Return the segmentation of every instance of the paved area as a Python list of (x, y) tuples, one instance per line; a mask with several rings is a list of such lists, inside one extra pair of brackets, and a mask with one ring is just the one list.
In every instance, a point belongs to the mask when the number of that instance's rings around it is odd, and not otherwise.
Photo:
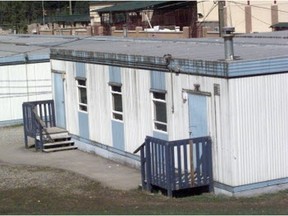
[(102, 183), (102, 185), (111, 188), (121, 190), (129, 190), (138, 188), (138, 187), (141, 182), (141, 175), (139, 170), (125, 166), (103, 158), (94, 154), (86, 153), (79, 150), (62, 151), (50, 153), (37, 152), (33, 149), (26, 149), (24, 143), (23, 126), (18, 126), (16, 127), (0, 127), (0, 163), (20, 164), (27, 165), (45, 166), (73, 171), (74, 172), (96, 180)]

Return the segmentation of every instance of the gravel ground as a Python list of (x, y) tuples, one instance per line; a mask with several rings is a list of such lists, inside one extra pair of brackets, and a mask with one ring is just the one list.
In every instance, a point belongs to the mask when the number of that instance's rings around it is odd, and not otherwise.
[[(22, 165), (25, 164), (34, 163), (36, 160), (27, 160), (26, 162), (20, 161), (24, 158), (15, 158), (15, 152), (22, 154), (30, 155), (32, 159), (34, 157), (40, 157), (44, 155), (39, 152), (36, 153), (34, 149), (30, 149), (28, 150), (24, 148), (23, 126), (18, 126), (16, 127), (0, 127), (0, 145), (2, 153), (2, 157), (0, 157), (0, 190), (4, 190), (24, 188), (35, 187), (46, 189), (53, 187), (55, 189), (60, 193), (73, 193), (78, 194), (82, 193), (81, 187), (84, 187), (90, 183), (89, 179), (86, 178), (69, 171), (42, 166), (28, 165)], [(6, 152), (5, 157), (3, 156), (3, 152)], [(67, 180), (69, 180), (69, 184), (66, 184)]]
[[(36, 152), (34, 148), (28, 149), (25, 148), (23, 131), (23, 126), (17, 126), (13, 127), (0, 127), (0, 181), (4, 180), (5, 184), (13, 185), (15, 181), (19, 181), (17, 185), (25, 185), (29, 184), (33, 185), (41, 183), (44, 187), (49, 182), (54, 182), (57, 186), (57, 181), (55, 175), (59, 176), (64, 179), (68, 176), (67, 171), (73, 173), (98, 181), (104, 186), (119, 190), (129, 190), (138, 188), (139, 183), (141, 182), (140, 171), (103, 158), (91, 153), (86, 153), (79, 150), (62, 151), (49, 153)], [(22, 169), (20, 165), (28, 166), (28, 169)], [(4, 182), (0, 182), (0, 187), (3, 187)], [(52, 168), (59, 170), (54, 172)], [(31, 139), (29, 143), (32, 144), (33, 140)]]
[[(67, 171), (60, 170), (54, 169), (47, 167), (38, 167), (32, 166), (16, 165), (6, 164), (0, 163), (0, 190), (5, 190), (26, 188), (34, 187), (32, 188), (52, 189), (57, 191), (57, 193), (64, 194), (70, 193), (75, 195), (79, 194), (83, 195), (84, 190), (80, 189), (90, 185), (92, 181), (86, 178)], [(67, 184), (68, 179), (69, 183)]]

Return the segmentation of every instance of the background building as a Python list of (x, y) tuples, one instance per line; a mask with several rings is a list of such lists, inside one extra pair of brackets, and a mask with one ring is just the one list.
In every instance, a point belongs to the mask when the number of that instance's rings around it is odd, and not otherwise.
[(245, 1), (242, 0), (238, 1), (198, 1), (198, 13), (202, 13), (203, 17), (199, 22), (203, 22), (203, 26), (212, 22), (215, 26), (210, 26), (209, 30), (215, 31), (219, 31), (217, 24), (214, 22), (218, 22), (219, 18), (218, 13), (218, 2), (224, 2), (225, 4), (223, 12), (224, 14), (224, 26), (234, 26), (236, 33), (268, 32), (272, 32), (271, 26), (279, 22), (286, 22), (288, 19), (288, 2), (283, 0), (277, 1), (272, 0), (266, 1)]

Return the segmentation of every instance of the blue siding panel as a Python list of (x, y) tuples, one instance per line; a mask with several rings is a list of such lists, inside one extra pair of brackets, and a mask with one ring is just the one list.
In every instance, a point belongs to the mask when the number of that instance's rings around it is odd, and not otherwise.
[(66, 128), (66, 116), (65, 112), (64, 95), (64, 89), (62, 77), (62, 74), (58, 73), (55, 73), (53, 74), (54, 78), (54, 91), (56, 96), (55, 99), (55, 104), (56, 122), (56, 126), (62, 128)]
[(78, 112), (79, 126), (79, 133), (80, 137), (84, 137), (83, 138), (89, 139), (89, 128), (88, 113), (80, 112)]
[(167, 73), (163, 72), (155, 71), (151, 71), (151, 88), (154, 89), (164, 90), (166, 89), (165, 80), (165, 74)]
[(109, 67), (109, 80), (110, 82), (121, 83), (121, 71), (120, 67), (110, 66)]
[(189, 127), (190, 137), (192, 138), (199, 137), (208, 136), (208, 132), (207, 115), (207, 100), (206, 96), (197, 95), (189, 94), (188, 103), (189, 101)]
[(168, 141), (168, 133), (164, 133), (156, 131), (153, 131), (153, 137), (164, 140)]
[(125, 150), (124, 132), (124, 124), (121, 122), (116, 121), (112, 120), (112, 135), (113, 147), (121, 150)]
[(86, 78), (86, 74), (85, 63), (76, 62), (76, 77), (79, 77)]

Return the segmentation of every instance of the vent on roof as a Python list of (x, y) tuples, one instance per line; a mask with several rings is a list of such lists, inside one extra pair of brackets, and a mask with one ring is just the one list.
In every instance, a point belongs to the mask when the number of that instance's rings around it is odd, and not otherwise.
[(225, 56), (225, 60), (233, 60), (235, 59), (234, 55), (233, 40), (235, 28), (233, 27), (223, 27), (223, 34), (224, 42)]

